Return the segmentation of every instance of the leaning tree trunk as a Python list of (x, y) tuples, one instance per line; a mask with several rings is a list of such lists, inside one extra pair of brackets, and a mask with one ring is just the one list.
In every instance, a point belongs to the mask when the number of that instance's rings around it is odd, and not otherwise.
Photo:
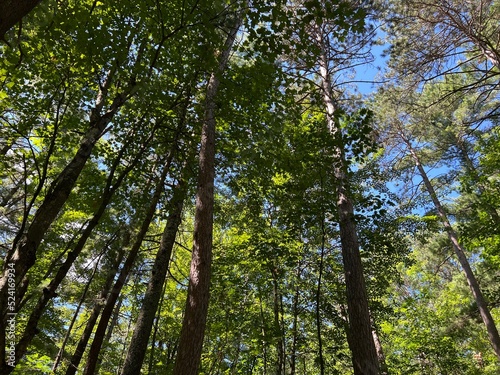
[(181, 222), (183, 206), (187, 191), (187, 184), (185, 180), (181, 179), (178, 185), (174, 189), (171, 205), (171, 210), (162, 237), (159, 249), (151, 272), (151, 276), (146, 293), (142, 302), (142, 306), (138, 317), (122, 371), (121, 375), (130, 375), (139, 374), (141, 370), (154, 320), (169, 267), (169, 263), (174, 245), (177, 232)]
[(336, 203), (339, 222), (341, 244), (346, 287), (349, 322), (349, 329), (347, 333), (348, 341), (351, 352), (355, 375), (379, 375), (379, 365), (376, 350), (372, 336), (368, 301), (361, 259), (352, 199), (350, 193), (350, 183), (347, 171), (348, 167), (344, 149), (344, 144), (342, 132), (335, 119), (335, 110), (334, 97), (329, 70), (327, 47), (323, 38), (322, 32), (318, 26), (317, 35), (317, 41), (321, 50), (319, 65), (323, 101), (326, 111), (328, 126), (336, 145), (333, 150), (334, 160), (333, 173), (336, 180)]
[(111, 240), (106, 243), (99, 257), (96, 262), (91, 275), (88, 279), (86, 283), (85, 287), (81, 295), (79, 302), (68, 327), (62, 343), (57, 355), (54, 361), (51, 371), (55, 373), (58, 366), (64, 355), (66, 345), (71, 335), (74, 326), (79, 315), (83, 305), (87, 297), (87, 294), (90, 287), (98, 270), (99, 266), (101, 266), (100, 261), (110, 241), (113, 241), (116, 236), (116, 234), (112, 236)]
[(132, 269), (142, 244), (144, 237), (145, 237), (155, 213), (157, 205), (162, 194), (164, 185), (176, 147), (175, 141), (165, 163), (161, 175), (156, 182), (155, 190), (140, 229), (125, 262), (115, 283), (109, 294), (96, 330), (92, 344), (90, 348), (86, 365), (83, 374), (88, 375), (94, 374), (96, 369), (101, 348), (104, 340), (107, 327), (113, 313), (114, 307), (128, 276)]
[(454, 230), (427, 174), (421, 162), (419, 157), (408, 138), (402, 133), (399, 134), (405, 144), (415, 164), (424, 183), (426, 189), (430, 196), (436, 210), (447, 233), (453, 248), (465, 275), (468, 284), (479, 310), (481, 318), (486, 327), (490, 343), (499, 360), (500, 360), (500, 337), (497, 328), (485, 299), (483, 295), (478, 282), (468, 260), (464, 250), (458, 240), (458, 236)]
[[(13, 248), (7, 255), (4, 270), (8, 264), (14, 263), (16, 284), (19, 285), (29, 269), (34, 265), (36, 258), (36, 251), (47, 231), (63, 207), (69, 196), (95, 145), (102, 135), (114, 116), (127, 100), (129, 95), (135, 90), (135, 83), (127, 87), (125, 91), (116, 96), (111, 106), (105, 114), (101, 114), (107, 97), (107, 91), (110, 87), (114, 74), (112, 69), (100, 90), (95, 106), (91, 111), (89, 128), (83, 137), (79, 148), (74, 157), (52, 183), (41, 205), (37, 210), (31, 223), (26, 233), (19, 236), (15, 239)], [(0, 280), (0, 291), (4, 294), (6, 287), (7, 273)]]
[(63, 207), (69, 196), (95, 145), (100, 138), (114, 116), (135, 90), (136, 84), (131, 84), (115, 98), (109, 109), (103, 115), (102, 113), (107, 97), (107, 92), (111, 85), (115, 70), (110, 70), (107, 77), (98, 94), (95, 106), (91, 111), (89, 128), (83, 137), (79, 148), (74, 157), (53, 182), (41, 205), (35, 213), (32, 221), (26, 233), (19, 233), (15, 240), (12, 248), (5, 258), (3, 274), (0, 280), (0, 303), (2, 318), (0, 322), (0, 357), (2, 362), (0, 366), (0, 373), (11, 373), (12, 367), (5, 365), (5, 318), (9, 275), (15, 274), (16, 294), (16, 303), (22, 296), (21, 291), (26, 289), (21, 285), (27, 285), (25, 277), (29, 269), (36, 263), (36, 252), (45, 234)]
[(131, 163), (115, 178), (115, 173), (122, 160), (123, 153), (126, 151), (126, 146), (121, 149), (111, 168), (101, 200), (101, 203), (88, 223), (74, 248), (68, 255), (66, 259), (58, 269), (56, 274), (44, 290), (37, 303), (30, 315), (28, 322), (21, 338), (16, 348), (16, 358), (22, 358), (25, 354), (29, 345), (37, 333), (37, 326), (42, 315), (50, 301), (56, 296), (56, 290), (61, 284), (90, 237), (94, 229), (98, 224), (101, 218), (105, 212), (115, 193), (128, 175), (138, 163), (154, 134), (154, 130), (145, 142)]
[(217, 71), (212, 73), (208, 82), (205, 101), (205, 111), (202, 129), (201, 144), (199, 156), (199, 165), (198, 188), (196, 199), (193, 246), (187, 299), (177, 355), (173, 375), (197, 375), (201, 360), (202, 348), (206, 325), (209, 301), (209, 291), (211, 271), (212, 252), (214, 190), (215, 168), (215, 140), (216, 126), (215, 113), (216, 105), (215, 100), (220, 82), (220, 76), (226, 68), (237, 33), (242, 22), (242, 16), (240, 14), (238, 19), (232, 27), (225, 42), (224, 49), (221, 54)]
[(128, 247), (130, 240), (130, 231), (126, 231), (124, 238), (115, 260), (107, 274), (104, 286), (97, 297), (90, 315), (88, 316), (84, 330), (80, 337), (76, 347), (70, 360), (70, 363), (66, 371), (66, 375), (72, 375), (76, 374), (79, 365), (91, 336), (96, 323), (112, 286), (115, 278), (118, 273), (119, 268), (124, 256), (124, 248)]
[[(188, 167), (194, 158), (194, 152), (188, 151), (188, 155), (184, 163), (178, 185), (174, 188), (171, 202), (170, 213), (162, 237), (159, 249), (154, 263), (150, 280), (134, 330), (130, 344), (122, 370), (122, 375), (139, 373), (145, 357), (146, 351), (154, 320), (162, 294), (163, 289), (176, 236), (182, 217), (182, 212), (187, 193), (187, 175), (189, 171)], [(180, 120), (179, 128), (182, 129), (187, 122), (188, 110), (191, 103), (191, 95), (192, 87), (190, 86), (187, 93), (187, 99)]]
[[(161, 313), (164, 300), (165, 296), (166, 288), (168, 283), (164, 283), (163, 288), (160, 299), (158, 308), (156, 313), (156, 317), (154, 323), (153, 330), (152, 328), (151, 346), (148, 363), (148, 369), (146, 373), (148, 374), (152, 373), (153, 366), (155, 357), (156, 345), (156, 339), (159, 329), (160, 325)], [(167, 358), (170, 359), (171, 357), (167, 355)]]

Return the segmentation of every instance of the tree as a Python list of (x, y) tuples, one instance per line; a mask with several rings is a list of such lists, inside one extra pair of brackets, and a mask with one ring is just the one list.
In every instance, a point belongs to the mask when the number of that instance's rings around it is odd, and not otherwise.
[(242, 10), (238, 9), (234, 20), (230, 20), (228, 35), (219, 58), (218, 67), (211, 74), (207, 84), (199, 161), (198, 190), (197, 190), (193, 248), (187, 300), (177, 356), (173, 374), (197, 374), (201, 358), (201, 353), (208, 309), (212, 254), (214, 187), (215, 173), (215, 140), (216, 122), (215, 113), (216, 105), (215, 101), (220, 81), (220, 75), (224, 73), (238, 31), (241, 25), (243, 16)]
[[(379, 374), (379, 365), (373, 340), (367, 295), (360, 253), (360, 248), (354, 214), (354, 207), (349, 176), (349, 163), (346, 157), (347, 144), (343, 133), (341, 116), (342, 110), (338, 104), (332, 84), (332, 71), (335, 72), (338, 68), (339, 61), (331, 60), (335, 48), (332, 43), (337, 38), (344, 37), (351, 30), (347, 29), (342, 30), (337, 36), (335, 28), (325, 22), (318, 22), (311, 27), (310, 38), (314, 41), (319, 53), (316, 63), (316, 69), (320, 78), (319, 87), (319, 93), (322, 99), (326, 116), (327, 126), (334, 140), (332, 172), (336, 181), (336, 204), (342, 249), (349, 319), (348, 341), (352, 354), (352, 358), (355, 374)], [(363, 29), (363, 11), (358, 9), (358, 13), (352, 9), (350, 14), (345, 12), (344, 16), (355, 22), (352, 28), (355, 32)], [(326, 12), (331, 11), (323, 4)]]
[(122, 371), (122, 375), (129, 374), (135, 374), (140, 372), (145, 354), (150, 333), (153, 325), (153, 321), (157, 310), (164, 284), (178, 229), (181, 222), (183, 205), (187, 194), (187, 183), (182, 176), (177, 186), (175, 187), (171, 201), (171, 209), (162, 237), (159, 250), (156, 256), (152, 271), (151, 277), (134, 330)]
[[(425, 139), (427, 130), (420, 126), (427, 124), (424, 122), (413, 123), (412, 113), (405, 113), (400, 104), (400, 108), (393, 108), (392, 117), (390, 112), (385, 111), (384, 116), (389, 116), (385, 120), (387, 140), (396, 137), (400, 139), (402, 143), (400, 144), (406, 152), (409, 159), (416, 169), (429, 196), (435, 211), (441, 222), (461, 266), (472, 294), (479, 310), (480, 315), (487, 330), (492, 348), (499, 358), (500, 348), (500, 337), (486, 300), (484, 297), (476, 277), (470, 264), (464, 248), (460, 243), (458, 235), (451, 223), (447, 213), (429, 176), (422, 160), (423, 157), (429, 157), (424, 148), (418, 142)], [(391, 93), (380, 94), (391, 102), (394, 98)], [(432, 157), (437, 157), (435, 153)], [(418, 93), (414, 96), (418, 97)]]

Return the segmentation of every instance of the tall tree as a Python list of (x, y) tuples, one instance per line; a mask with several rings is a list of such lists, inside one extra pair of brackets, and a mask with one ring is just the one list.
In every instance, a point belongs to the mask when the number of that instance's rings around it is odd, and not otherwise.
[[(422, 121), (422, 116), (411, 111), (411, 103), (416, 101), (419, 95), (407, 95), (407, 107), (402, 106), (400, 99), (393, 96), (400, 93), (396, 89), (393, 93), (387, 92), (379, 95), (389, 102), (398, 103), (398, 107), (388, 108), (381, 117), (386, 119), (384, 123), (387, 127), (384, 131), (388, 140), (396, 137), (400, 141), (399, 145), (407, 154), (421, 179), (432, 203), (433, 207), (441, 222), (464, 273), (471, 292), (477, 305), (482, 320), (486, 328), (492, 348), (499, 358), (500, 338), (497, 328), (474, 272), (470, 264), (466, 251), (460, 241), (457, 233), (452, 225), (447, 212), (439, 197), (438, 193), (427, 172), (423, 160), (424, 156), (429, 158), (429, 151), (419, 143), (424, 141), (429, 130), (424, 127), (433, 125)], [(434, 154), (430, 158), (440, 158), (443, 154)], [(404, 108), (409, 109), (405, 113)], [(439, 151), (435, 147), (434, 152)]]
[[(355, 374), (378, 374), (380, 369), (373, 339), (366, 287), (362, 263), (356, 223), (354, 215), (354, 205), (349, 176), (349, 163), (346, 157), (347, 142), (343, 133), (341, 116), (342, 110), (337, 103), (336, 96), (332, 84), (332, 61), (333, 49), (331, 45), (331, 29), (327, 23), (316, 24), (312, 32), (319, 50), (319, 57), (317, 62), (320, 80), (320, 92), (323, 102), (326, 115), (327, 126), (334, 140), (332, 171), (336, 181), (336, 205), (340, 231), (346, 288), (349, 319), (349, 330), (347, 334), (349, 344), (352, 354), (352, 358)], [(333, 72), (337, 69), (333, 60)], [(354, 21), (358, 15), (353, 11)]]
[[(121, 373), (122, 375), (139, 373), (145, 356), (149, 338), (165, 281), (178, 229), (181, 222), (183, 206), (187, 193), (187, 187), (186, 176), (184, 176), (174, 188), (169, 215), (162, 236), (159, 249), (152, 269), (152, 273), (139, 315), (137, 319), (123, 368)], [(188, 168), (184, 166), (185, 171)]]
[(201, 359), (201, 354), (208, 310), (212, 254), (215, 165), (216, 116), (216, 99), (221, 77), (227, 66), (236, 36), (243, 19), (243, 9), (237, 9), (236, 14), (227, 21), (229, 29), (226, 40), (220, 54), (217, 68), (211, 74), (207, 84), (204, 106), (204, 114), (199, 161), (199, 171), (196, 201), (194, 236), (188, 293), (185, 312), (174, 371), (175, 375), (194, 375), (198, 373)]
[(154, 217), (158, 203), (163, 192), (164, 186), (178, 144), (174, 143), (168, 155), (163, 158), (160, 176), (156, 179), (152, 198), (147, 208), (138, 233), (133, 243), (118, 277), (109, 293), (99, 321), (89, 353), (86, 365), (84, 371), (85, 375), (94, 374), (97, 367), (99, 355), (111, 317), (113, 313), (116, 303), (133, 267), (145, 236)]

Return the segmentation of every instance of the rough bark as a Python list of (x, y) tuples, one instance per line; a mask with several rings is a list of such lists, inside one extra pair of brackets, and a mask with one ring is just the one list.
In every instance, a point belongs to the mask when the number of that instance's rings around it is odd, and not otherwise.
[(320, 30), (317, 30), (317, 39), (321, 52), (319, 64), (323, 102), (325, 106), (329, 130), (334, 138), (336, 145), (333, 150), (334, 161), (333, 172), (337, 184), (336, 189), (336, 203), (339, 222), (341, 244), (345, 279), (349, 321), (349, 329), (347, 333), (348, 342), (352, 355), (352, 359), (355, 375), (379, 375), (379, 365), (371, 332), (370, 318), (366, 288), (361, 259), (352, 199), (350, 193), (350, 184), (347, 172), (348, 166), (344, 151), (344, 143), (342, 133), (335, 120), (335, 113), (334, 94), (329, 73), (328, 50)]
[(465, 275), (468, 284), (479, 310), (482, 320), (486, 327), (490, 343), (499, 360), (500, 360), (500, 337), (497, 328), (490, 311), (474, 273), (466, 256), (465, 251), (459, 242), (457, 234), (453, 228), (444, 209), (424, 168), (420, 161), (419, 157), (408, 138), (404, 134), (400, 133), (400, 137), (406, 145), (424, 183), (426, 189), (431, 198), (435, 208), (446, 231), (453, 248)]
[(35, 8), (42, 0), (4, 0), (0, 2), (0, 40), (5, 40), (5, 33), (22, 20), (22, 18)]
[(208, 82), (205, 101), (205, 111), (202, 129), (201, 146), (199, 156), (199, 166), (198, 187), (196, 199), (193, 246), (187, 299), (177, 355), (173, 375), (197, 375), (201, 360), (202, 347), (205, 331), (209, 300), (209, 293), (212, 257), (212, 245), (214, 190), (215, 166), (215, 113), (216, 105), (215, 101), (220, 81), (220, 75), (224, 72), (238, 31), (242, 21), (241, 15), (232, 27), (227, 37), (224, 48), (220, 57), (217, 71), (212, 73)]
[(181, 180), (173, 193), (171, 210), (162, 237), (159, 250), (156, 256), (147, 290), (144, 297), (139, 315), (136, 322), (133, 334), (121, 374), (124, 375), (130, 375), (139, 374), (143, 363), (151, 331), (165, 281), (173, 248), (174, 247), (176, 235), (181, 222), (183, 205), (186, 195), (186, 182)]

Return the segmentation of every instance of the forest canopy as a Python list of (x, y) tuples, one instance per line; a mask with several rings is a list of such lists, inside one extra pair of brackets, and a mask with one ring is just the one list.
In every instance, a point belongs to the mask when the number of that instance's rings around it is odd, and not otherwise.
[(221, 0), (123, 1), (72, 0), (19, 0), (0, 3), (0, 309), (0, 374), (159, 374), (187, 375), (258, 374), (263, 375), (496, 374), (500, 372), (500, 96), (500, 1), (496, 0), (327, 0)]

